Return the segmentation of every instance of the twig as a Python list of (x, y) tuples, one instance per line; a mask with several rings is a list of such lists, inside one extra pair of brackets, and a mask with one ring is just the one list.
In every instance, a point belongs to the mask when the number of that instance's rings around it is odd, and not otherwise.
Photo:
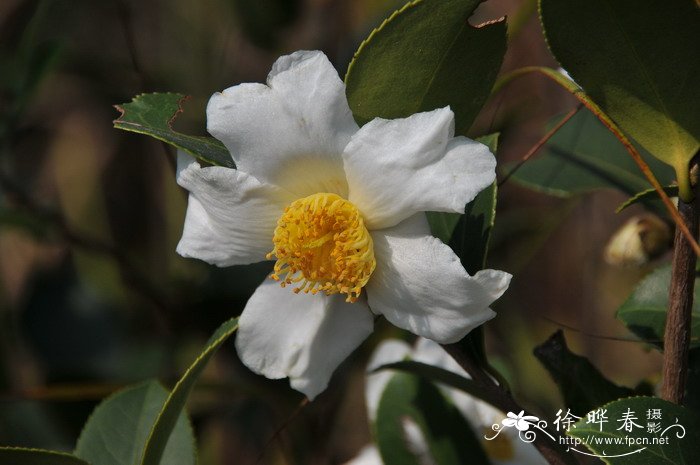
[[(505, 390), (500, 386), (485, 372), (471, 358), (467, 353), (462, 350), (461, 346), (458, 344), (447, 344), (442, 346), (465, 371), (471, 376), (473, 381), (478, 384), (481, 388), (488, 392), (491, 398), (495, 400), (494, 406), (505, 412), (516, 412), (525, 411), (527, 415), (527, 410), (520, 406), (509, 391)], [(574, 457), (565, 453), (564, 449), (559, 446), (558, 439), (560, 434), (554, 431), (547, 431), (558, 440), (557, 441), (551, 441), (540, 435), (535, 436), (534, 445), (546, 460), (552, 465), (573, 465), (578, 463)]]
[[(577, 99), (599, 119), (604, 126), (613, 133), (623, 145), (660, 197), (677, 227), (683, 234), (690, 244), (696, 255), (700, 255), (700, 246), (685, 224), (673, 203), (644, 159), (636, 148), (612, 119), (594, 102), (575, 84), (552, 69), (538, 66), (530, 66), (515, 70), (498, 79), (492, 91), (492, 96), (514, 79), (532, 72), (540, 73), (561, 86)], [(686, 179), (678, 178), (679, 188), (683, 198), (683, 186), (690, 183)]]
[[(664, 339), (663, 380), (661, 390), (661, 398), (677, 404), (682, 404), (684, 399), (688, 368), (688, 359), (691, 331), (691, 321), (695, 280), (695, 270), (697, 258), (690, 244), (685, 238), (680, 230), (676, 228), (672, 266), (672, 273), (669, 291), (669, 306), (667, 315)], [(698, 230), (698, 190), (696, 182), (694, 199), (687, 203), (679, 198), (678, 210), (682, 218), (695, 236)]]
[(500, 187), (507, 182), (512, 175), (518, 170), (536, 153), (546, 144), (553, 135), (577, 113), (581, 109), (583, 105), (579, 104), (576, 108), (572, 109), (566, 116), (553, 127), (534, 145), (530, 149), (521, 159), (516, 166), (505, 175), (498, 183), (498, 187)]

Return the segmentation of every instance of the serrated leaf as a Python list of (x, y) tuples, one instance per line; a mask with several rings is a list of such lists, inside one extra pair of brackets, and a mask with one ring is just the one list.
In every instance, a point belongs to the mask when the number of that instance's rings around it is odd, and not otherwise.
[(183, 416), (186, 402), (193, 387), (210, 359), (223, 343), (238, 329), (238, 318), (232, 318), (221, 325), (210, 338), (204, 350), (190, 366), (167, 397), (146, 441), (141, 465), (158, 465), (162, 463), (170, 463), (160, 459), (167, 453), (167, 446), (172, 433), (176, 427), (179, 417)]
[[(511, 177), (513, 181), (535, 190), (559, 197), (568, 197), (601, 189), (611, 188), (619, 190), (631, 196), (649, 188), (649, 183), (620, 141), (588, 110), (582, 109), (556, 132), (541, 151), (514, 171)], [(672, 169), (642, 151), (643, 157), (662, 184), (670, 184), (674, 177)], [(665, 211), (658, 200), (648, 197), (645, 204), (656, 211)], [(516, 168), (517, 163), (509, 163), (500, 170), (506, 175)], [(560, 119), (556, 118), (552, 123)]]
[(576, 415), (581, 415), (604, 403), (624, 397), (640, 394), (631, 389), (616, 385), (604, 377), (600, 371), (587, 359), (571, 352), (568, 347), (562, 331), (558, 330), (546, 341), (534, 349), (534, 354), (547, 370), (558, 386), (567, 407)]
[(37, 449), (9, 447), (0, 447), (0, 463), (10, 465), (89, 465), (88, 463), (72, 455), (61, 452)]
[[(633, 292), (617, 311), (616, 315), (627, 327), (631, 331), (646, 341), (661, 347), (664, 334), (668, 304), (668, 292), (671, 276), (671, 266), (665, 266), (655, 270), (640, 281)], [(700, 286), (700, 280), (696, 276), (694, 291), (694, 297), (691, 318), (691, 347), (700, 347), (700, 302), (698, 298), (698, 290)]]
[(450, 105), (455, 114), (457, 135), (465, 133), (490, 94), (497, 73), (500, 68), (506, 48), (506, 28), (504, 19), (478, 27), (471, 26), (467, 20), (482, 1), (478, 0), (418, 0), (409, 3), (393, 14), (362, 43), (350, 65), (345, 79), (350, 107), (357, 122), (363, 124), (376, 117), (393, 119)]
[[(653, 188), (639, 192), (624, 202), (616, 209), (616, 213), (619, 213), (631, 206), (640, 203), (648, 203), (659, 201), (659, 193)], [(676, 197), (679, 195), (678, 186), (667, 186), (662, 189), (670, 197)]]
[[(584, 442), (591, 451), (609, 465), (689, 465), (697, 463), (697, 458), (700, 454), (700, 420), (688, 409), (655, 397), (635, 397), (615, 401), (599, 407), (606, 410), (607, 423), (598, 424), (588, 422), (588, 415), (584, 416), (567, 434)], [(660, 423), (660, 431), (653, 433), (647, 431), (648, 422)], [(631, 413), (634, 418), (632, 422), (639, 426), (630, 425), (631, 431), (626, 430), (624, 418)], [(648, 412), (659, 409), (662, 419), (647, 419)], [(582, 445), (570, 445), (571, 453), (587, 453)], [(660, 438), (665, 438), (664, 443), (658, 443)]]
[(182, 104), (188, 97), (181, 94), (171, 93), (153, 93), (137, 95), (130, 103), (114, 106), (121, 112), (121, 116), (114, 121), (114, 127), (119, 129), (148, 135), (183, 150), (198, 159), (208, 164), (233, 168), (235, 165), (226, 147), (219, 141), (212, 137), (187, 135), (173, 130), (172, 123), (177, 116), (182, 112)]
[[(382, 395), (378, 406), (375, 427), (376, 440), (384, 465), (420, 465), (424, 463), (434, 463), (438, 465), (456, 465), (468, 463), (472, 465), (486, 465), (490, 463), (469, 425), (462, 415), (440, 392), (436, 386), (421, 378), (405, 373), (400, 373), (391, 378)], [(422, 438), (417, 439), (415, 434), (407, 433), (406, 426), (410, 421), (419, 428)], [(426, 451), (432, 461), (428, 462), (426, 458), (419, 459)]]
[[(92, 465), (139, 465), (149, 433), (168, 396), (168, 391), (154, 379), (135, 386), (124, 389), (109, 397), (98, 405), (83, 428), (74, 454)], [(185, 414), (181, 412), (167, 443), (161, 464), (166, 465), (192, 465), (196, 463), (193, 432)]]
[(626, 132), (656, 157), (676, 168), (679, 186), (689, 186), (688, 164), (700, 147), (700, 119), (697, 112), (697, 103), (700, 99), (700, 88), (697, 84), (697, 77), (700, 73), (699, 47), (700, 12), (693, 0), (649, 0), (642, 2), (631, 0), (540, 0), (540, 14), (549, 46), (555, 57), (592, 99)]

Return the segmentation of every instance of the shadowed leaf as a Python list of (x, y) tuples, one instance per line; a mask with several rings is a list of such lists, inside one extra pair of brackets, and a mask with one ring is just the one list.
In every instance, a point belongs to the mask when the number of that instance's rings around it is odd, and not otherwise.
[(564, 398), (565, 404), (575, 415), (581, 415), (604, 403), (621, 398), (640, 394), (629, 388), (618, 386), (606, 379), (598, 369), (587, 359), (571, 352), (568, 347), (562, 331), (557, 331), (546, 341), (534, 349), (534, 354), (548, 371), (558, 386)]
[[(668, 292), (671, 276), (671, 266), (665, 266), (657, 269), (642, 279), (632, 293), (617, 311), (616, 315), (627, 327), (631, 331), (644, 340), (651, 342), (657, 347), (661, 347), (665, 329), (668, 300)], [(700, 286), (700, 280), (696, 276), (695, 285), (695, 292), (691, 317), (691, 347), (700, 347), (700, 302), (698, 298), (698, 290)]]
[(10, 465), (89, 465), (88, 463), (72, 455), (61, 452), (36, 449), (5, 447), (0, 447), (0, 463)]
[[(378, 406), (375, 430), (378, 446), (384, 465), (420, 465), (426, 463), (434, 463), (440, 465), (455, 465), (468, 463), (472, 465), (486, 465), (490, 463), (469, 425), (457, 408), (446, 400), (437, 387), (428, 381), (407, 373), (400, 373), (391, 378), (382, 395)], [(416, 427), (420, 430), (420, 435), (415, 433)]]
[[(697, 458), (700, 454), (700, 421), (690, 410), (655, 397), (634, 397), (618, 400), (598, 407), (594, 410), (604, 411), (606, 421), (601, 423), (590, 422), (587, 414), (568, 431), (568, 435), (586, 442), (586, 446), (582, 445), (569, 447), (571, 453), (586, 453), (585, 446), (609, 465), (689, 465), (697, 463)], [(654, 433), (648, 430), (648, 423), (659, 424), (658, 430), (654, 426)], [(655, 411), (659, 413), (659, 418), (651, 417)], [(626, 422), (625, 418), (632, 422)]]
[(700, 119), (697, 112), (697, 103), (700, 99), (700, 88), (697, 84), (697, 77), (700, 73), (700, 62), (697, 51), (700, 47), (700, 11), (693, 0), (648, 0), (641, 2), (634, 0), (540, 0), (541, 17), (548, 43), (555, 57), (592, 99), (627, 133), (656, 157), (674, 167), (682, 193), (689, 186), (688, 164), (700, 147)]
[(468, 19), (482, 1), (478, 0), (417, 0), (409, 3), (393, 14), (362, 43), (349, 67), (345, 80), (350, 107), (359, 124), (363, 124), (376, 117), (393, 119), (450, 105), (455, 114), (457, 135), (467, 131), (489, 95), (506, 50), (506, 29), (504, 20), (477, 27), (470, 26)]
[(226, 147), (219, 141), (212, 137), (187, 135), (173, 130), (172, 123), (177, 116), (182, 112), (182, 104), (188, 98), (182, 94), (168, 93), (139, 94), (129, 103), (114, 106), (121, 112), (121, 116), (113, 122), (115, 128), (138, 133), (148, 135), (183, 150), (200, 160), (208, 164), (232, 168), (236, 167)]

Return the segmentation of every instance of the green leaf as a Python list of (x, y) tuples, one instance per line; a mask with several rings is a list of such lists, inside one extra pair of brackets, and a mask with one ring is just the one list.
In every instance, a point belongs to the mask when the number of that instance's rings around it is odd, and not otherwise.
[[(490, 463), (468, 423), (459, 411), (445, 399), (436, 386), (425, 380), (409, 374), (401, 373), (391, 378), (382, 395), (378, 406), (375, 427), (376, 440), (384, 465), (419, 465), (423, 463), (434, 463), (438, 465), (455, 465), (468, 463), (472, 465), (486, 465)], [(417, 459), (416, 448), (406, 433), (405, 426), (408, 421), (414, 422), (421, 431), (427, 445), (428, 452), (433, 461)]]
[[(150, 431), (168, 396), (168, 391), (154, 379), (132, 387), (127, 388), (107, 398), (96, 408), (83, 428), (76, 447), (75, 455), (94, 465), (135, 465), (139, 463)], [(196, 461), (193, 432), (185, 414), (181, 413), (170, 436), (161, 464), (166, 465), (194, 465)]]
[[(671, 266), (665, 266), (657, 269), (641, 280), (633, 292), (617, 311), (616, 315), (627, 327), (631, 331), (646, 341), (661, 347), (665, 329), (667, 308), (668, 308), (668, 292), (671, 276)], [(691, 347), (700, 347), (700, 302), (698, 298), (698, 290), (700, 286), (700, 279), (696, 278), (695, 282), (694, 299), (691, 318)]]
[(495, 221), (497, 194), (497, 185), (495, 181), (493, 184), (478, 194), (474, 201), (467, 205), (465, 214), (456, 227), (450, 244), (460, 258), (465, 269), (472, 275), (485, 267), (491, 232)]
[[(618, 189), (630, 196), (649, 188), (649, 183), (620, 141), (588, 110), (582, 109), (556, 132), (541, 151), (514, 171), (511, 178), (520, 184), (535, 190), (560, 197), (568, 197), (601, 189), (610, 188)], [(667, 185), (673, 180), (673, 170), (651, 157), (642, 153), (643, 157), (661, 183)], [(645, 204), (658, 211), (665, 211), (659, 200), (649, 197)], [(502, 172), (506, 175), (514, 170), (517, 164), (511, 163), (504, 166)]]
[[(460, 258), (462, 264), (471, 275), (485, 268), (487, 255), (491, 234), (495, 219), (497, 195), (497, 184), (494, 180), (491, 186), (479, 193), (473, 201), (466, 206), (465, 214), (460, 216), (455, 227), (449, 245)], [(477, 327), (455, 344), (460, 346), (460, 350), (468, 354), (476, 363), (498, 379), (501, 383), (505, 382), (502, 378), (488, 363), (485, 351), (483, 328)]]
[[(636, 194), (628, 199), (616, 209), (616, 213), (620, 213), (630, 206), (640, 203), (646, 203), (648, 204), (659, 201), (659, 195), (655, 189), (651, 188)], [(676, 197), (679, 195), (678, 186), (667, 186), (662, 189), (670, 197)]]
[(177, 426), (178, 418), (182, 416), (187, 399), (193, 387), (210, 359), (219, 348), (238, 328), (238, 318), (232, 318), (221, 325), (210, 338), (205, 348), (177, 383), (167, 398), (151, 430), (145, 446), (141, 465), (157, 465), (170, 462), (163, 460), (167, 454), (167, 446), (172, 433)]
[(207, 164), (235, 168), (234, 163), (227, 149), (220, 141), (212, 137), (187, 135), (173, 130), (172, 124), (175, 119), (182, 111), (182, 104), (188, 97), (181, 94), (171, 93), (152, 93), (138, 95), (129, 103), (114, 106), (121, 112), (121, 116), (113, 122), (115, 128), (147, 135), (167, 143), (186, 152)]
[(496, 154), (498, 150), (498, 145), (500, 138), (500, 132), (489, 134), (482, 136), (476, 138), (475, 140), (487, 146), (492, 153)]
[(420, 362), (412, 361), (401, 361), (383, 365), (375, 369), (373, 372), (389, 369), (402, 371), (406, 373), (412, 374), (436, 383), (440, 383), (444, 385), (461, 391), (494, 405), (498, 404), (498, 399), (482, 388), (469, 378), (466, 378), (448, 370), (438, 367)]
[(457, 213), (439, 212), (426, 212), (426, 216), (429, 224), (432, 235), (439, 238), (444, 243), (449, 244), (451, 238), (456, 227), (459, 222), (462, 215)]
[(72, 455), (61, 452), (36, 449), (9, 447), (0, 447), (0, 463), (11, 465), (89, 465), (88, 463)]
[(600, 371), (587, 359), (571, 352), (568, 347), (562, 331), (558, 330), (546, 341), (534, 349), (534, 354), (550, 374), (558, 386), (567, 407), (576, 415), (581, 415), (604, 403), (624, 397), (629, 397), (638, 394), (634, 390), (616, 385), (604, 377)]
[[(428, 212), (427, 215), (432, 233), (450, 246), (460, 258), (462, 264), (470, 274), (474, 274), (485, 267), (488, 248), (495, 219), (497, 196), (497, 184), (495, 180), (491, 185), (479, 193), (473, 201), (467, 204), (464, 215), (441, 212)], [(487, 364), (482, 327), (478, 327), (470, 332), (467, 336), (457, 343), (481, 366), (495, 376), (500, 379), (500, 375)], [(492, 153), (497, 153), (499, 133), (478, 137), (478, 141), (488, 146)]]
[(350, 107), (358, 123), (363, 124), (376, 117), (397, 118), (450, 105), (455, 114), (457, 135), (465, 133), (490, 94), (497, 73), (500, 68), (506, 48), (506, 27), (504, 19), (478, 27), (471, 26), (467, 21), (479, 4), (481, 0), (418, 0), (409, 3), (392, 15), (362, 43), (349, 67), (345, 80)]
[(634, 0), (540, 0), (540, 13), (548, 43), (555, 57), (592, 99), (625, 131), (656, 157), (674, 167), (682, 190), (689, 185), (688, 164), (700, 147), (700, 120), (697, 113), (697, 103), (700, 99), (700, 88), (697, 84), (697, 78), (700, 74), (700, 62), (697, 51), (700, 47), (697, 32), (700, 28), (700, 12), (693, 0), (648, 0), (641, 2)]
[[(490, 234), (495, 218), (497, 186), (495, 182), (478, 194), (475, 199), (466, 206), (464, 215), (442, 212), (428, 212), (427, 216), (432, 234), (451, 246), (455, 253), (460, 257), (465, 268), (472, 274), (479, 270), (484, 268)], [(496, 154), (499, 134), (497, 133), (477, 138), (476, 140), (488, 146), (492, 153)]]
[[(608, 421), (601, 424), (588, 423), (588, 415), (584, 416), (567, 434), (582, 441), (596, 455), (600, 456), (605, 463), (611, 465), (685, 465), (695, 464), (700, 453), (700, 420), (688, 409), (655, 397), (635, 397), (615, 401), (598, 408), (606, 410), (605, 415)], [(624, 416), (631, 413), (635, 419), (631, 420), (640, 427), (630, 425), (632, 431), (627, 431), (625, 427)], [(648, 422), (658, 423), (662, 429), (655, 433), (647, 432)], [(582, 445), (570, 445), (570, 452), (587, 453)], [(660, 410), (661, 419), (648, 419), (648, 414), (654, 410)], [(626, 445), (634, 440), (634, 444)]]

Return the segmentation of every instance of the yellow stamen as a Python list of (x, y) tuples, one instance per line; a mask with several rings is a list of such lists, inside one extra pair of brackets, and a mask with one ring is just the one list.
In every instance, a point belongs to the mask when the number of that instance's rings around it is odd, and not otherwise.
[(267, 259), (277, 258), (271, 278), (279, 281), (282, 287), (294, 283), (294, 293), (302, 292), (316, 294), (321, 290), (328, 295), (340, 293), (347, 295), (346, 302), (356, 302), (376, 266), (371, 236), (364, 225), (364, 221), (358, 209), (350, 202), (333, 193), (318, 193), (295, 201), (287, 207), (278, 221), (273, 238), (274, 250), (267, 255)]

